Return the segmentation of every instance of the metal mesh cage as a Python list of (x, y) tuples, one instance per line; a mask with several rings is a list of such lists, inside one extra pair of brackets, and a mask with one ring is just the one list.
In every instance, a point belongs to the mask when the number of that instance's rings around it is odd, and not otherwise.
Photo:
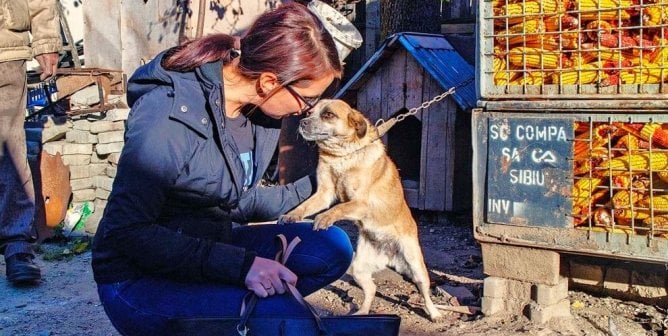
[(500, 98), (507, 99), (532, 97), (585, 98), (667, 99), (668, 89), (668, 0), (493, 0), (481, 2), (479, 43), (482, 54), (480, 66), (481, 94), (482, 98)]

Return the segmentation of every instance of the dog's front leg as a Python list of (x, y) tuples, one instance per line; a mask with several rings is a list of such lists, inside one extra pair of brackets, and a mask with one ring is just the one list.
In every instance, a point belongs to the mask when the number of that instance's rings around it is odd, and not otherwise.
[(364, 202), (358, 201), (348, 201), (350, 202), (341, 203), (322, 213), (316, 216), (314, 220), (314, 230), (324, 230), (330, 227), (337, 221), (344, 220), (361, 221), (365, 213), (368, 208)]
[(279, 224), (292, 223), (299, 221), (322, 210), (328, 208), (335, 200), (335, 194), (326, 190), (319, 190), (309, 198), (294, 209), (279, 217), (278, 222)]

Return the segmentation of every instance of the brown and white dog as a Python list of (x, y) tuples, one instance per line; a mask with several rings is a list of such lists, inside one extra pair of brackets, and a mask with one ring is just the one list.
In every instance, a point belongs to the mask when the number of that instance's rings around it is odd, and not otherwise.
[(376, 291), (372, 275), (388, 266), (410, 278), (418, 288), (424, 299), (426, 311), (432, 321), (442, 316), (430, 298), (430, 281), (419, 242), (416, 223), (404, 198), (402, 186), (397, 168), (388, 156), (375, 128), (361, 113), (340, 100), (323, 100), (314, 107), (311, 115), (301, 120), (299, 131), (306, 140), (316, 142), (319, 148), (319, 160), (317, 170), (318, 189), (311, 197), (279, 219), (280, 224), (294, 222), (328, 209), (314, 217), (314, 230), (326, 229), (337, 221), (348, 220), (355, 222), (359, 230), (356, 252), (349, 271), (364, 292), (364, 299), (360, 309), (354, 314), (368, 314)]

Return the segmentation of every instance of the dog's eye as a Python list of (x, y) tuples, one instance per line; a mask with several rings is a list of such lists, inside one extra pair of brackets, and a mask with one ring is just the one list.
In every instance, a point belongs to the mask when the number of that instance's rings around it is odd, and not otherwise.
[(329, 120), (335, 118), (336, 116), (335, 114), (329, 111), (325, 111), (321, 113), (321, 118), (325, 120)]

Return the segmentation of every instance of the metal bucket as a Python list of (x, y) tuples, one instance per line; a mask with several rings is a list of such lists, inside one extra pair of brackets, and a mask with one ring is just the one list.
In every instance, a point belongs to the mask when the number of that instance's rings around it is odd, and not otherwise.
[(349, 54), (352, 50), (358, 48), (363, 42), (361, 34), (349, 20), (342, 14), (332, 7), (318, 0), (313, 0), (308, 5), (309, 10), (317, 16), (334, 39), (340, 60), (343, 61)]

